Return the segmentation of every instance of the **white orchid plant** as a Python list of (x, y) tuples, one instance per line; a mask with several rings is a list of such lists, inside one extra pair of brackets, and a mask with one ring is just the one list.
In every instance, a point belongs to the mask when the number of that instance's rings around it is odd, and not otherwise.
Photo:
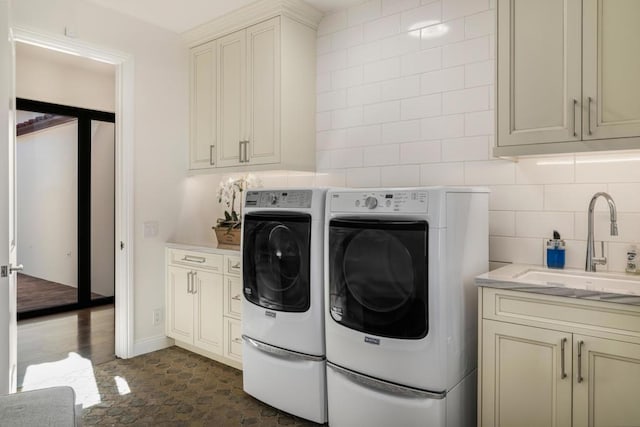
[[(226, 180), (221, 181), (219, 185), (218, 196), (218, 202), (224, 204), (227, 208), (224, 212), (225, 217), (217, 219), (217, 227), (225, 227), (231, 229), (236, 228), (240, 228), (241, 224), (242, 210), (242, 193), (247, 189), (261, 187), (262, 183), (259, 178), (252, 174), (249, 174), (239, 178), (235, 178), (231, 177)], [(236, 211), (236, 202), (237, 198), (239, 203), (238, 211)]]

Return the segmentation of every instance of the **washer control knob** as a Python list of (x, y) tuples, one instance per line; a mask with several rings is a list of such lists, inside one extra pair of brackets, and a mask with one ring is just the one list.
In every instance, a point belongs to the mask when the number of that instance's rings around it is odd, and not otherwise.
[(272, 194), (271, 196), (271, 200), (270, 201), (271, 205), (274, 205), (278, 203), (278, 196), (276, 194)]
[(372, 196), (370, 196), (365, 199), (365, 206), (370, 209), (374, 209), (377, 207), (378, 203), (378, 202), (376, 198)]

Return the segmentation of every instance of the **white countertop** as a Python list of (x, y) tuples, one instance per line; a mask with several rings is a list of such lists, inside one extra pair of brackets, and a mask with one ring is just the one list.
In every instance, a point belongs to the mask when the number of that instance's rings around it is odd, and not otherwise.
[(173, 242), (166, 242), (166, 247), (170, 248), (195, 251), (208, 253), (219, 254), (223, 254), (235, 256), (239, 256), (240, 252), (239, 247), (237, 250), (233, 249), (219, 248), (215, 246), (194, 245), (190, 244)]
[(518, 264), (512, 264), (483, 274), (476, 277), (476, 284), (481, 287), (487, 287), (568, 297), (636, 305), (640, 305), (640, 275), (624, 273), (595, 273), (572, 269), (550, 269), (542, 266)]

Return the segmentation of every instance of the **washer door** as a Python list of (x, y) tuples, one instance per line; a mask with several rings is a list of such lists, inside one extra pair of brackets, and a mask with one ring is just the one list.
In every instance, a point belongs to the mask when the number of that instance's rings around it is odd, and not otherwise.
[(363, 332), (392, 338), (419, 339), (428, 334), (427, 240), (428, 234), (428, 225), (426, 221), (384, 221), (335, 219), (330, 221), (329, 234), (329, 273), (330, 311), (332, 319), (345, 326)]
[(285, 213), (252, 213), (245, 215), (243, 225), (243, 281), (244, 295), (247, 300), (262, 307), (274, 310), (289, 312), (303, 312), (309, 310), (310, 302), (309, 267), (311, 216), (307, 214)]

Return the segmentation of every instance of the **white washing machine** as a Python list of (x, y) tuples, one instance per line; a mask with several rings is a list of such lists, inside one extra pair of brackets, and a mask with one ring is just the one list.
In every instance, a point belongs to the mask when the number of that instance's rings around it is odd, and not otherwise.
[(320, 423), (327, 421), (326, 387), (326, 368), (324, 330), (323, 260), (325, 189), (263, 189), (246, 191), (241, 250), (243, 261), (243, 387), (245, 392), (274, 407), (297, 416)]
[(473, 277), (488, 270), (488, 189), (428, 187), (427, 188), (330, 190), (327, 195), (325, 226), (325, 311), (329, 424), (333, 427), (360, 425), (375, 426), (391, 425), (440, 427), (476, 426), (477, 296)]

